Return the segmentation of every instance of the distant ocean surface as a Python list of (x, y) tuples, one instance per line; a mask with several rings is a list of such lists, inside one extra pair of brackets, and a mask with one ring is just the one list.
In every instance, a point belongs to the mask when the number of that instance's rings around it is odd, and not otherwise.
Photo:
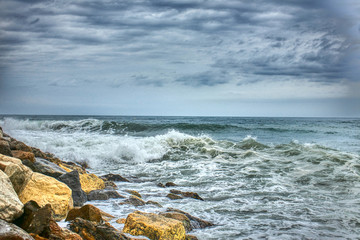
[[(146, 117), (124, 116), (0, 116), (0, 125), (6, 133), (30, 145), (52, 153), (63, 160), (88, 163), (95, 174), (118, 173), (135, 181), (131, 183), (119, 183), (119, 193), (128, 188), (139, 191), (145, 200), (158, 201), (164, 208), (171, 207), (181, 209), (193, 215), (215, 223), (215, 227), (191, 232), (201, 239), (360, 239), (360, 119), (320, 118), (255, 118), (221, 117)], [(170, 181), (175, 182), (179, 190), (197, 192), (205, 201), (191, 199), (171, 200), (165, 197), (170, 189), (156, 187), (157, 182), (165, 183)], [(119, 218), (125, 216), (136, 209), (127, 205), (117, 205), (118, 199), (104, 201), (94, 201), (93, 204)], [(164, 210), (152, 206), (137, 207), (142, 211), (157, 212)], [(121, 225), (111, 222), (115, 226), (121, 228)]]

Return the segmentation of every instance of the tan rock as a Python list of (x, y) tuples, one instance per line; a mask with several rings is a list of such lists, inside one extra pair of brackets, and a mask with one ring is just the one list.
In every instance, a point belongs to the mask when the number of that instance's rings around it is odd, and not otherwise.
[(130, 234), (135, 236), (142, 235), (147, 237), (151, 239), (162, 240), (185, 240), (185, 229), (183, 225), (180, 221), (164, 217), (156, 214), (137, 211), (133, 213), (129, 214), (126, 220), (125, 225), (123, 231)]
[(2, 138), (0, 138), (0, 154), (3, 154), (8, 156), (12, 156), (11, 150), (10, 147), (9, 142), (5, 140)]
[(19, 150), (27, 152), (32, 152), (32, 148), (27, 145), (24, 143), (20, 141), (18, 141), (15, 139), (11, 138), (10, 146), (11, 150)]
[(140, 198), (142, 198), (141, 194), (138, 192), (134, 190), (125, 190), (125, 192), (127, 192), (131, 194)]
[(176, 212), (167, 212), (165, 213), (160, 213), (160, 215), (165, 217), (177, 220), (183, 223), (184, 229), (185, 227), (186, 232), (190, 232), (192, 229), (191, 223), (189, 218), (184, 214)]
[[(31, 169), (20, 163), (19, 164), (13, 163), (9, 163), (6, 167), (4, 172), (7, 174), (17, 194), (19, 194), (25, 185), (26, 185), (33, 173)], [(18, 158), (17, 160), (21, 162)]]
[(93, 190), (98, 190), (103, 189), (105, 188), (105, 184), (103, 180), (98, 177), (94, 174), (80, 174), (80, 178), (81, 188), (82, 188), (84, 192), (88, 193)]
[(60, 220), (66, 217), (68, 212), (73, 206), (72, 192), (70, 188), (65, 184), (51, 177), (38, 173), (33, 173), (30, 178), (20, 191), (19, 196), (20, 200), (25, 203), (31, 200), (35, 201), (42, 207), (49, 203), (54, 211), (55, 215), (55, 220)]
[(31, 152), (27, 152), (19, 150), (13, 150), (12, 153), (13, 157), (17, 158), (21, 160), (27, 160), (25, 159), (29, 160), (34, 163), (36, 161), (35, 158), (34, 154)]
[(17, 159), (18, 158), (11, 157), (1, 154), (0, 155), (0, 162), (11, 162), (13, 163), (20, 164), (22, 163), (21, 160)]
[(10, 180), (6, 174), (2, 171), (0, 169), (0, 219), (10, 222), (19, 217), (23, 212), (23, 205), (21, 201), (19, 200), (18, 196), (13, 188), (12, 184)]
[(124, 218), (119, 218), (121, 219), (117, 219), (116, 222), (116, 223), (121, 224), (125, 224), (126, 219)]
[(75, 219), (75, 218), (79, 217), (83, 219), (99, 223), (103, 221), (102, 215), (100, 209), (99, 209), (94, 206), (90, 204), (87, 204), (80, 208), (74, 208), (70, 210), (66, 218), (66, 221), (70, 221)]

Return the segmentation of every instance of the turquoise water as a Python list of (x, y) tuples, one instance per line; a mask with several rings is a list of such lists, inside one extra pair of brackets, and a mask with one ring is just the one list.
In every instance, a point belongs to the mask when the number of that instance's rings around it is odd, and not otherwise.
[[(360, 177), (360, 119), (298, 118), (175, 117), (157, 117), (69, 116), (6, 116), (0, 118), (0, 124), (6, 132), (18, 139), (47, 151), (52, 152), (65, 161), (87, 161), (92, 171), (98, 174), (118, 173), (133, 180), (133, 183), (118, 183), (120, 193), (127, 194), (122, 190), (129, 189), (138, 190), (146, 200), (157, 201), (165, 207), (175, 207), (215, 223), (216, 227), (192, 232), (201, 239), (356, 239), (360, 234)], [(171, 201), (165, 197), (170, 190), (156, 187), (156, 183), (172, 181), (179, 185), (178, 190), (198, 192), (205, 202), (188, 199)], [(107, 202), (95, 201), (94, 204), (118, 217), (124, 217), (135, 209), (117, 204), (119, 200), (112, 200)], [(165, 210), (144, 205), (140, 210), (152, 212)], [(121, 229), (121, 225), (112, 223)]]

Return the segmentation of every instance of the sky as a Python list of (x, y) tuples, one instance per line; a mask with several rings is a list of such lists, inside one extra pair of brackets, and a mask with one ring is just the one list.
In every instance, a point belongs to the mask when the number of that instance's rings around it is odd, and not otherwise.
[(360, 117), (360, 1), (356, 0), (158, 0), (32, 0), (0, 0), (0, 114), (44, 114), (113, 115), (220, 116), (334, 117)]

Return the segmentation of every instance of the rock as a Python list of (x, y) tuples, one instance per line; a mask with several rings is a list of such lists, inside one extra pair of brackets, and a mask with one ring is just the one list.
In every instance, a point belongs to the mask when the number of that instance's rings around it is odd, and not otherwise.
[(21, 160), (16, 159), (20, 162), (19, 164), (13, 163), (8, 164), (6, 167), (4, 172), (7, 174), (12, 184), (14, 189), (18, 195), (27, 183), (31, 177), (33, 173), (32, 170), (25, 166), (26, 165), (21, 164), (21, 161)]
[(186, 233), (185, 240), (198, 240), (198, 238), (196, 236), (187, 234)]
[(168, 198), (172, 200), (183, 199), (183, 197), (177, 195), (172, 193), (169, 193), (167, 196)]
[(33, 233), (30, 233), (30, 237), (31, 236), (36, 240), (48, 240), (48, 238), (45, 238)]
[(105, 181), (105, 189), (110, 189), (115, 190), (119, 188), (117, 186), (114, 182), (110, 181)]
[(107, 200), (111, 198), (116, 198), (114, 199), (121, 198), (125, 198), (124, 196), (120, 195), (117, 191), (113, 190), (92, 190), (87, 196), (87, 197), (89, 201), (94, 200)]
[(128, 240), (129, 238), (127, 237), (122, 233), (118, 230), (113, 227), (109, 224), (108, 223), (96, 224), (93, 222), (79, 218), (77, 218), (71, 222), (69, 226), (71, 230), (79, 234), (83, 239), (90, 240)]
[(24, 203), (33, 200), (37, 202), (40, 206), (44, 206), (49, 203), (54, 211), (55, 215), (54, 216), (55, 220), (60, 220), (66, 217), (68, 212), (73, 206), (72, 192), (70, 188), (65, 184), (51, 177), (38, 173), (33, 173), (30, 178), (23, 187), (19, 193), (19, 199)]
[(74, 170), (74, 171), (67, 173), (64, 174), (58, 177), (58, 180), (66, 184), (72, 191), (72, 196), (74, 204), (74, 206), (81, 206), (87, 201), (87, 197), (86, 193), (82, 190), (81, 186), (80, 179), (78, 171)]
[(152, 213), (148, 213), (137, 211), (128, 215), (126, 219), (125, 225), (123, 229), (124, 232), (135, 236), (142, 235), (147, 237), (151, 239), (161, 240), (180, 239), (185, 239), (185, 229), (183, 225), (180, 221), (168, 218)]
[(20, 141), (16, 141), (18, 140), (12, 138), (10, 142), (10, 146), (11, 150), (19, 150), (27, 152), (32, 152), (32, 148), (27, 145), (24, 143)]
[(166, 213), (161, 213), (158, 215), (165, 216), (163, 217), (174, 219), (179, 221), (182, 222), (183, 225), (187, 233), (193, 230), (192, 226), (191, 225), (190, 219), (184, 214), (176, 212), (164, 212)]
[(11, 151), (9, 142), (0, 138), (0, 154), (1, 154), (12, 157), (13, 156)]
[(80, 218), (98, 223), (103, 222), (103, 217), (102, 219), (101, 211), (93, 205), (87, 204), (80, 208), (74, 208), (70, 210), (67, 216), (65, 221), (70, 221), (75, 219), (79, 217)]
[(112, 215), (105, 212), (100, 209), (99, 208), (102, 217), (104, 221), (109, 221), (114, 218), (116, 217)]
[(3, 131), (0, 125), (0, 138), (3, 138)]
[(177, 190), (173, 189), (169, 191), (174, 194), (179, 194), (183, 196), (184, 197), (192, 198), (197, 199), (203, 201), (204, 201), (197, 193), (191, 192), (184, 192)]
[(84, 192), (88, 194), (90, 191), (103, 189), (105, 188), (105, 184), (103, 180), (98, 177), (94, 174), (80, 174), (80, 180), (81, 186)]
[(32, 162), (33, 164), (35, 161), (35, 157), (33, 153), (31, 152), (27, 152), (20, 150), (13, 150), (12, 153), (13, 157), (17, 158), (23, 161), (24, 160), (28, 160)]
[(117, 182), (115, 181), (126, 182), (130, 182), (129, 180), (125, 178), (118, 174), (113, 174), (109, 173), (111, 174), (107, 174), (100, 177), (108, 181), (113, 181)]
[(123, 202), (119, 204), (129, 204), (135, 206), (144, 206), (146, 204), (145, 201), (138, 197), (133, 195), (130, 196), (130, 197)]
[(117, 219), (116, 222), (116, 223), (121, 224), (125, 224), (126, 219), (124, 218), (119, 218), (121, 219)]
[(157, 186), (163, 188), (165, 188), (165, 185), (162, 183), (158, 183)]
[(34, 240), (34, 238), (32, 237), (26, 232), (22, 229), (15, 225), (7, 222), (3, 220), (0, 220), (0, 240)]
[(4, 172), (0, 170), (0, 219), (10, 222), (22, 215), (23, 211), (23, 205), (14, 189), (12, 184), (9, 178)]
[(167, 187), (178, 186), (174, 183), (172, 182), (168, 182), (164, 185)]
[(48, 176), (56, 178), (60, 177), (62, 175), (67, 173), (67, 171), (66, 171), (54, 163), (51, 162), (45, 159), (40, 158), (36, 158), (36, 162), (33, 163), (33, 167), (30, 166), (31, 169), (35, 172), (41, 173)]
[(125, 192), (127, 192), (140, 198), (142, 198), (142, 196), (140, 195), (141, 194), (134, 190), (125, 190)]
[(22, 163), (21, 160), (18, 159), (13, 157), (8, 156), (1, 154), (0, 155), (0, 162), (9, 162), (17, 164), (21, 164)]
[(61, 228), (53, 219), (53, 212), (51, 208), (50, 203), (41, 208), (35, 201), (30, 201), (24, 205), (24, 214), (20, 218), (15, 221), (15, 225), (16, 224), (26, 231), (30, 233), (36, 239), (64, 239), (79, 240), (83, 239), (78, 235), (66, 229)]
[(146, 205), (153, 205), (161, 208), (163, 206), (157, 202), (153, 201), (148, 201), (147, 200)]
[(204, 228), (214, 226), (214, 224), (212, 223), (201, 219), (193, 216), (188, 213), (185, 212), (177, 209), (171, 208), (169, 208), (165, 211), (168, 212), (179, 213), (183, 214), (190, 219), (191, 225), (191, 227), (195, 229), (198, 228)]

